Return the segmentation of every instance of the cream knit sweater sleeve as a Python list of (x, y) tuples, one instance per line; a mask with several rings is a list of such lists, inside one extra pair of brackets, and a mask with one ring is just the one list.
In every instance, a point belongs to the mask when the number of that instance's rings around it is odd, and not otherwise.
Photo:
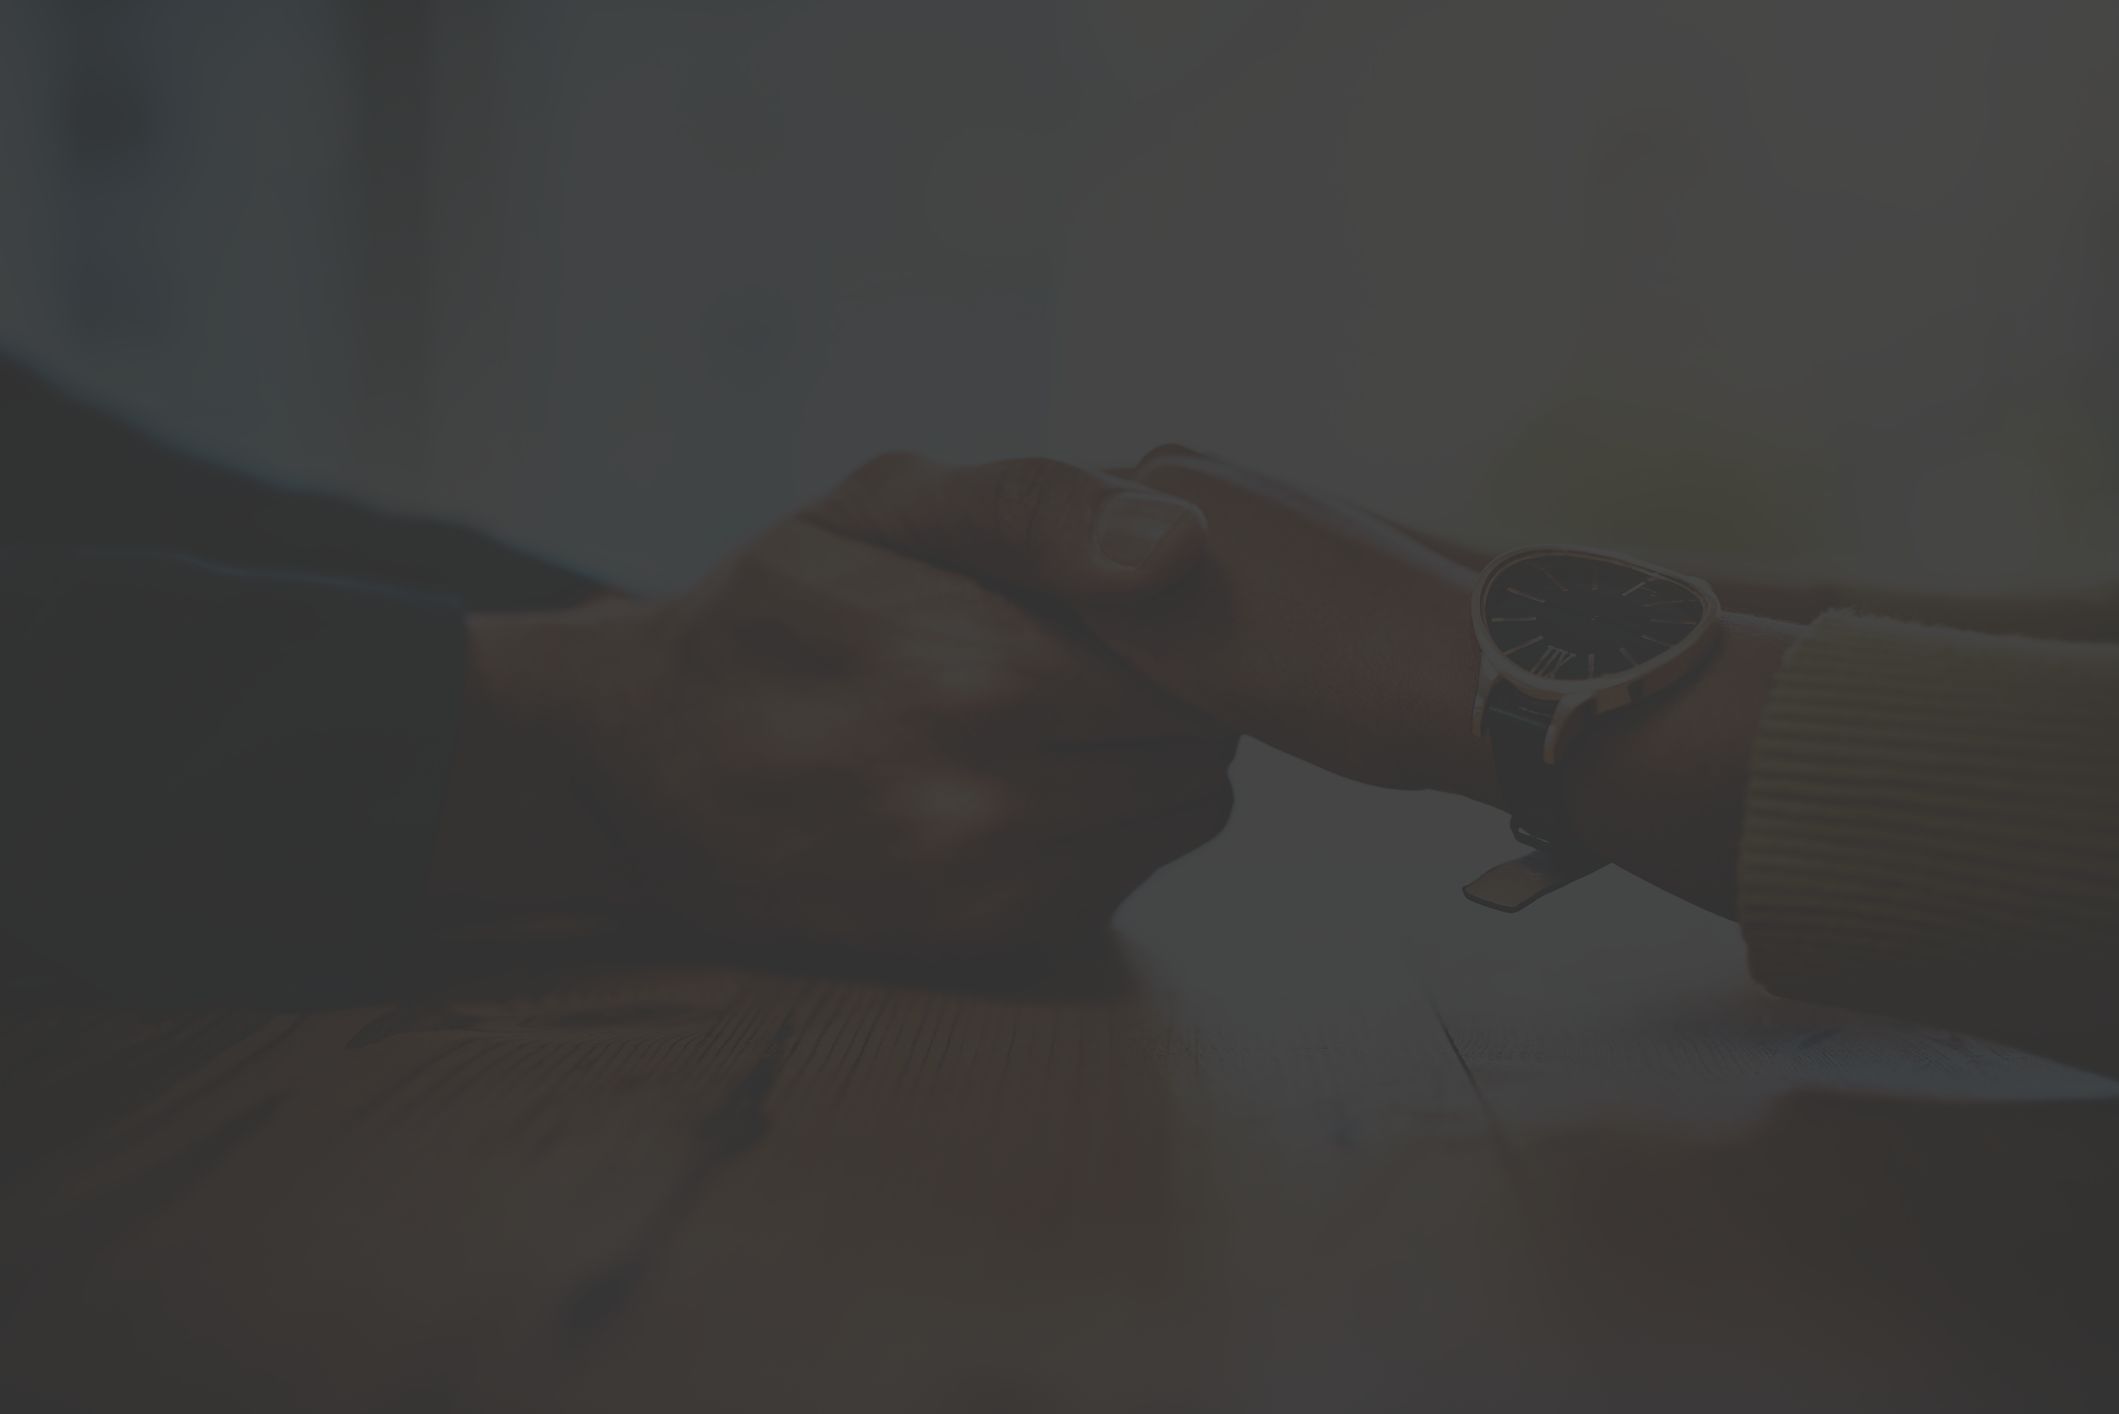
[(2119, 644), (2062, 642), (1916, 625), (1839, 610), (1821, 617), (1789, 655), (1774, 684), (1757, 740), (1740, 853), (1739, 912), (1755, 978), (1776, 991), (2006, 1033), (2045, 1022), (2071, 1027), (2090, 1021), (2119, 1034)]

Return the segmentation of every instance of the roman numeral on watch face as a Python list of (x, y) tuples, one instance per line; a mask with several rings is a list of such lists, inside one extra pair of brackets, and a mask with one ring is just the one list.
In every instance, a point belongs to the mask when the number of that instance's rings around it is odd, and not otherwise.
[(1556, 645), (1546, 644), (1532, 666), (1532, 671), (1540, 676), (1551, 677), (1559, 675), (1577, 655)]
[(1481, 624), (1494, 649), (1516, 666), (1546, 681), (1576, 683), (1598, 680), (1598, 675), (1639, 671), (1679, 649), (1698, 630), (1707, 609), (1702, 599), (1683, 583), (1669, 577), (1603, 563), (1594, 555), (1555, 551), (1506, 562), (1490, 574), (1483, 591)]

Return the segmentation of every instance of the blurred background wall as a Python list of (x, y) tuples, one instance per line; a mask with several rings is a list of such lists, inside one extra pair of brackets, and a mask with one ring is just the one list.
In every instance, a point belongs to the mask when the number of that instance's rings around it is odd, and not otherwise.
[(0, 339), (187, 438), (209, 442), (244, 461), (349, 483), (409, 455), (408, 428), (392, 424), (371, 366), (377, 354), (373, 236), (407, 216), (364, 178), (372, 137), (353, 8), (330, 0), (164, 4), (143, 0), (0, 0)]
[(0, 336), (173, 432), (257, 467), (468, 517), (640, 585), (678, 581), (872, 451), (905, 444), (964, 458), (1033, 451), (1103, 462), (1183, 439), (1419, 519), (1498, 539), (1550, 535), (1865, 565), (1899, 579), (1975, 583), (2105, 577), (2119, 541), (2119, 8), (2104, 0), (1528, 0), (1422, 4), (1240, 0), (454, 0), (0, 0)]

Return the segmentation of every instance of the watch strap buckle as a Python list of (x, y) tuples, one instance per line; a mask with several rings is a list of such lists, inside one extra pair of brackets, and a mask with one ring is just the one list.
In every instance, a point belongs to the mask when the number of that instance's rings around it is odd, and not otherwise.
[(1562, 852), (1562, 846), (1557, 831), (1547, 825), (1534, 823), (1521, 814), (1511, 816), (1509, 826), (1512, 837), (1529, 850), (1556, 854)]

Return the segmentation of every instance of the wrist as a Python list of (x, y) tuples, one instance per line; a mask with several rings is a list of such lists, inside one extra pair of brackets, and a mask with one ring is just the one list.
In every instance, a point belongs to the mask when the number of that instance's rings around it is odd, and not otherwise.
[(1453, 564), (1445, 570), (1431, 570), (1426, 577), (1430, 597), (1420, 612), (1428, 642), (1419, 654), (1425, 666), (1419, 675), (1420, 690), (1413, 716), (1412, 732), (1421, 785), (1496, 806), (1500, 800), (1490, 746), (1477, 731), (1472, 712), (1480, 673), (1480, 650), (1472, 624), (1475, 577)]
[(592, 614), (558, 612), (469, 615), (461, 722), (433, 869), (433, 893), (447, 907), (489, 913), (606, 910), (628, 893), (622, 860), (593, 806), (589, 783), (593, 714), (586, 710), (585, 695), (594, 690)]
[(1679, 690), (1615, 717), (1587, 736), (1568, 783), (1568, 806), (1582, 833), (1599, 854), (1668, 891), (1725, 915), (1733, 911), (1736, 870), (1752, 753), (1772, 685), (1786, 653), (1802, 632), (1795, 624), (1732, 614), (1724, 618), (1721, 642), (1713, 658)]

